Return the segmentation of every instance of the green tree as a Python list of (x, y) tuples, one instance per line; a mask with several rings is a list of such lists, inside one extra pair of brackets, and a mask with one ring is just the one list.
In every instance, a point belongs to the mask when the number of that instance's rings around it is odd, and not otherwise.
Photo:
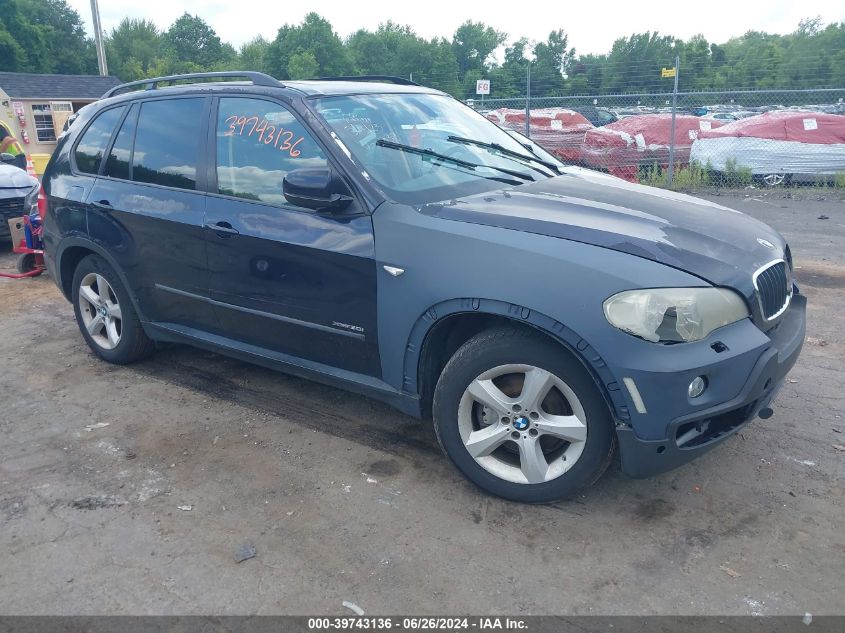
[(569, 68), (575, 55), (575, 49), (568, 47), (568, 37), (561, 28), (550, 33), (546, 41), (536, 44), (534, 51), (535, 60), (532, 66), (532, 86), (536, 86), (538, 91), (545, 95), (558, 95), (563, 93), (564, 85), (564, 74)]
[(164, 36), (164, 41), (172, 66), (178, 68), (194, 68), (209, 69), (218, 64), (224, 63), (230, 60), (234, 51), (231, 46), (225, 47), (216, 33), (202, 18), (184, 12), (169, 28)]
[(319, 64), (311, 51), (300, 51), (292, 55), (288, 65), (287, 72), (289, 79), (302, 79), (313, 78), (317, 76), (319, 72)]
[(162, 55), (162, 35), (153, 22), (141, 19), (124, 18), (110, 33), (105, 43), (109, 71), (125, 81), (131, 81), (150, 76), (150, 69)]
[(469, 70), (475, 70), (484, 73), (490, 69), (489, 63), (492, 55), (496, 49), (504, 43), (507, 37), (506, 33), (497, 31), (481, 22), (466, 21), (456, 30), (452, 40), (452, 46), (462, 78)]
[(417, 35), (410, 26), (401, 26), (389, 21), (380, 25), (375, 32), (359, 30), (348, 38), (346, 45), (353, 71), (360, 74), (380, 74), (407, 77), (434, 87), (451, 91), (457, 87), (457, 64), (450, 44), (443, 37), (426, 40)]
[(0, 22), (0, 69), (10, 71), (21, 71), (26, 68), (28, 59), (25, 51), (16, 40), (8, 31), (4, 23)]
[(280, 28), (275, 39), (269, 46), (265, 55), (265, 68), (273, 75), (280, 79), (290, 79), (288, 68), (294, 55), (305, 52), (310, 52), (317, 64), (317, 70), (314, 74), (326, 76), (347, 74), (350, 70), (347, 53), (342, 42), (328, 21), (314, 12), (308, 14), (300, 25), (285, 25)]
[(529, 39), (522, 37), (505, 49), (504, 62), (501, 66), (492, 70), (490, 74), (491, 82), (491, 92), (498, 97), (514, 97), (526, 94), (527, 71), (528, 65), (527, 52), (530, 46)]
[(567, 92), (571, 95), (581, 95), (600, 94), (604, 89), (604, 76), (607, 65), (607, 55), (591, 55), (581, 55), (571, 61), (568, 75)]
[(242, 45), (238, 55), (237, 65), (241, 70), (260, 71), (265, 71), (265, 58), (267, 50), (269, 47), (269, 42), (260, 35)]
[(663, 36), (656, 32), (645, 32), (617, 39), (614, 43), (606, 62), (606, 68), (603, 74), (603, 91), (615, 92), (664, 91), (670, 87), (660, 73), (661, 68), (674, 66), (675, 57), (680, 51), (681, 41), (671, 36)]
[(712, 69), (711, 46), (702, 34), (694, 36), (683, 44), (680, 55), (680, 76), (684, 81), (683, 85), (686, 90), (703, 90), (709, 88), (712, 75)]
[[(83, 23), (78, 13), (63, 0), (3, 0), (0, 4), (0, 25), (8, 36), (3, 36), (4, 48), (8, 53), (0, 56), (0, 69), (32, 72), (78, 74), (97, 71), (96, 58), (92, 41), (86, 38)], [(13, 47), (9, 42), (9, 36), (18, 45)]]

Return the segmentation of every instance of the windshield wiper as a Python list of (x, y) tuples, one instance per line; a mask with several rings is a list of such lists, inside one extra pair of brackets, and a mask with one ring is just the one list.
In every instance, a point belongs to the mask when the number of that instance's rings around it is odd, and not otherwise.
[(429, 149), (419, 148), (383, 139), (378, 139), (375, 144), (378, 146), (405, 152), (431, 158), (444, 163), (449, 163), (474, 171), (478, 168), (487, 168), (520, 179), (520, 181), (534, 181), (535, 179), (529, 174), (504, 168), (489, 165), (470, 162), (433, 151)]
[(508, 157), (531, 163), (535, 163), (543, 166), (557, 174), (561, 174), (559, 168), (552, 163), (531, 155), (524, 154), (508, 149), (497, 143), (491, 143), (467, 138), (454, 135), (450, 135), (446, 140), (452, 142), (475, 146), (497, 152), (502, 155)]

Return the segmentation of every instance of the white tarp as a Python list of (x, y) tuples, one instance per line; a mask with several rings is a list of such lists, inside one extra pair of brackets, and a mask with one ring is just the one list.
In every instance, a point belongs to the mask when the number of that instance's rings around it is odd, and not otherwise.
[(698, 139), (692, 144), (690, 160), (705, 165), (709, 164), (714, 170), (722, 172), (726, 170), (726, 163), (733, 158), (736, 166), (750, 168), (755, 175), (778, 174), (811, 175), (832, 175), (839, 172), (845, 173), (845, 144), (814, 144), (791, 141), (774, 140), (748, 137), (723, 137), (717, 138)]

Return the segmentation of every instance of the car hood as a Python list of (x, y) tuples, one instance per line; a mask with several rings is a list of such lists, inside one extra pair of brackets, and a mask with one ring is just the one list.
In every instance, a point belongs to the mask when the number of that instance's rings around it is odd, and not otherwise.
[(660, 189), (638, 185), (607, 175), (578, 168), (568, 168), (564, 175), (511, 188), (428, 205), (422, 208), (422, 212), (447, 219), (499, 227), (572, 240), (624, 252), (665, 264), (695, 275), (715, 285), (733, 287), (749, 297), (754, 293), (752, 274), (765, 264), (784, 257), (786, 243), (774, 229), (742, 213), (708, 201)]
[[(0, 197), (7, 197), (11, 195), (15, 196), (24, 195), (29, 192), (38, 181), (23, 170), (13, 165), (0, 164)], [(23, 193), (18, 192), (23, 189)]]

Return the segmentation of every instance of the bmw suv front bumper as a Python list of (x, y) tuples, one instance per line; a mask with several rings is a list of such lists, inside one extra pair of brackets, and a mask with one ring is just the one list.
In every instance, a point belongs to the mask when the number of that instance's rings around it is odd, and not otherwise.
[[(623, 473), (633, 477), (646, 477), (670, 470), (698, 457), (741, 429), (762, 412), (766, 417), (781, 385), (800, 354), (805, 336), (806, 298), (796, 292), (784, 316), (774, 329), (763, 335), (768, 345), (755, 345), (742, 349), (751, 332), (736, 328), (733, 334), (722, 333), (734, 339), (726, 345), (727, 355), (708, 365), (692, 364), (688, 372), (675, 369), (657, 375), (632, 369), (627, 372), (635, 375), (645, 403), (669, 400), (667, 385), (659, 383), (675, 380), (679, 386), (692, 375), (706, 375), (715, 388), (704, 408), (689, 404), (685, 412), (675, 405), (667, 408), (674, 414), (657, 421), (654, 415), (632, 414), (631, 424), (617, 427)], [(763, 334), (748, 320), (742, 327), (755, 328), (754, 335)], [(728, 399), (719, 400), (719, 392), (732, 394)], [(655, 438), (654, 428), (666, 429)], [(746, 380), (737, 379), (744, 374)], [(738, 385), (743, 386), (734, 394)]]

